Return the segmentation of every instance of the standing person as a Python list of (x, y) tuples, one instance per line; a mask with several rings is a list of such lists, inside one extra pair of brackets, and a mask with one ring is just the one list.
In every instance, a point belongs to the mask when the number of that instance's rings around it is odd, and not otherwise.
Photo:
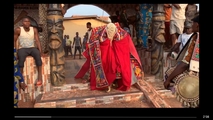
[(120, 22), (125, 26), (123, 27), (128, 27), (129, 29), (129, 24), (127, 18), (126, 7), (124, 5), (122, 8), (122, 12), (120, 16)]
[[(92, 28), (93, 30), (91, 23), (89, 22), (86, 23), (86, 28), (88, 29), (87, 32), (87, 36), (88, 34), (87, 40), (85, 45), (86, 49), (83, 53), (84, 56), (87, 60), (87, 65), (91, 66), (92, 65), (90, 61), (90, 56), (89, 58), (90, 54), (88, 48), (89, 50), (89, 47), (90, 37), (92, 33)], [(82, 83), (86, 83), (89, 82), (89, 79), (86, 79), (88, 78), (90, 74), (90, 70), (87, 70), (89, 71), (85, 71), (87, 72), (85, 73), (87, 77), (85, 77), (85, 79), (82, 80)]]
[[(87, 29), (88, 36), (87, 43), (89, 43), (89, 41), (91, 34), (92, 30), (92, 26), (90, 22), (87, 22), (86, 26), (88, 30)], [(88, 47), (87, 45), (86, 48)]]
[(186, 20), (185, 14), (185, 10), (187, 6), (187, 4), (172, 4), (170, 5), (172, 8), (172, 10), (170, 24), (170, 31), (172, 42), (172, 48), (176, 43), (179, 35), (183, 33), (185, 18)]
[[(193, 74), (199, 77), (199, 38), (199, 16), (196, 17), (192, 19), (193, 23), (192, 28), (193, 34), (188, 41), (177, 57), (177, 61), (179, 62), (175, 68), (169, 76), (167, 77), (165, 83), (164, 81), (164, 86), (166, 89), (170, 89), (168, 88), (172, 86), (171, 85), (170, 83), (174, 82), (175, 78), (179, 75), (184, 74), (184, 72), (191, 71), (186, 74)], [(194, 107), (195, 104), (197, 108), (199, 105), (199, 94), (198, 97), (194, 99), (190, 97), (195, 95), (192, 95), (198, 93), (199, 89), (193, 89), (195, 88), (195, 84), (190, 85), (190, 89), (186, 89), (185, 87), (186, 86), (188, 85), (186, 81), (184, 86), (183, 85), (182, 92), (184, 92), (184, 99), (183, 101), (182, 96), (179, 96), (180, 99), (188, 105), (190, 105), (186, 107)], [(187, 100), (187, 98), (188, 97), (191, 99)], [(189, 81), (188, 83), (191, 84)], [(196, 104), (193, 103), (196, 102)], [(184, 89), (185, 91), (183, 91)], [(199, 85), (199, 82), (198, 83)], [(185, 101), (186, 100), (188, 101)]]
[(192, 29), (192, 25), (193, 24), (189, 23), (184, 27), (186, 28), (184, 28), (186, 32), (182, 33), (184, 34), (179, 35), (177, 42), (174, 46), (169, 53), (167, 57), (171, 57), (172, 52), (174, 52), (174, 60), (175, 58), (176, 60), (175, 55), (176, 57), (179, 52), (180, 52), (187, 42), (192, 35), (193, 34)]
[[(30, 20), (28, 17), (24, 17), (22, 20), (22, 27), (17, 27), (14, 32), (14, 46), (17, 40), (19, 40), (19, 47), (17, 52), (19, 61), (18, 60), (18, 64), (20, 68), (22, 74), (23, 74), (23, 70), (24, 64), (25, 61), (27, 56), (32, 56), (34, 59), (37, 67), (38, 73), (38, 77), (37, 81), (36, 86), (41, 86), (42, 84), (42, 64), (41, 55), (42, 53), (41, 46), (39, 38), (37, 29), (32, 27), (30, 27)], [(37, 47), (35, 47), (35, 42), (36, 44)]]
[(123, 23), (120, 23), (120, 27), (126, 31), (128, 34), (129, 32), (130, 38), (131, 36), (131, 32), (129, 28), (124, 26)]
[(117, 23), (118, 22), (119, 24), (120, 20), (120, 13), (117, 9), (117, 11), (115, 11), (115, 16), (111, 16), (108, 18), (110, 18), (112, 23)]
[[(185, 26), (189, 23), (187, 22), (191, 23), (192, 22), (191, 19), (193, 19), (196, 15), (198, 7), (196, 4), (188, 4), (186, 8), (185, 17), (186, 15), (186, 20), (184, 26)], [(184, 32), (185, 32), (185, 31), (184, 30)]]
[(67, 35), (66, 38), (66, 43), (65, 56), (66, 58), (69, 54), (70, 51), (71, 56), (73, 56), (71, 46), (72, 42), (70, 38), (69, 40), (69, 35)]
[(120, 20), (120, 12), (118, 10), (114, 13), (116, 14), (116, 18), (117, 18), (115, 22), (118, 22), (119, 24)]
[(74, 58), (75, 60), (75, 56), (78, 49), (79, 52), (79, 59), (81, 59), (81, 48), (82, 44), (81, 41), (81, 37), (79, 37), (79, 33), (77, 32), (76, 31), (76, 36), (75, 36), (73, 41), (73, 45), (72, 48), (75, 44), (74, 54)]
[(14, 50), (14, 108), (18, 108), (18, 91), (19, 85), (23, 91), (25, 90), (26, 86), (25, 82), (24, 81), (24, 80), (19, 68), (17, 58), (16, 59), (17, 53), (15, 47)]
[(84, 36), (83, 40), (82, 53), (86, 48), (86, 44), (88, 37), (88, 33), (86, 32)]
[(165, 44), (164, 44), (166, 49), (170, 49), (172, 45), (171, 37), (170, 32), (170, 22), (172, 10), (172, 7), (168, 4), (164, 4), (165, 16), (165, 40), (166, 40)]
[(142, 39), (140, 37), (139, 30), (140, 32), (140, 27), (142, 23), (142, 16), (143, 16), (141, 12), (140, 11), (140, 6), (138, 5), (137, 4), (135, 8), (136, 14), (136, 20), (135, 24), (136, 36), (137, 40), (136, 38), (137, 43), (136, 47), (140, 47), (141, 46), (140, 41), (143, 41), (139, 39)]
[(66, 35), (64, 35), (63, 42), (62, 41), (64, 50), (66, 53)]

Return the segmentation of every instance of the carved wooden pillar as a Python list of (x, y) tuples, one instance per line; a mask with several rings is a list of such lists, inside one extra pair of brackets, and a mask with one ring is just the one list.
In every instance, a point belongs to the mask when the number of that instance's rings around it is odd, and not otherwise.
[(152, 28), (151, 26), (152, 32), (152, 37), (151, 54), (151, 73), (156, 76), (157, 79), (159, 79), (163, 80), (163, 54), (164, 50), (163, 49), (163, 45), (165, 41), (164, 35), (165, 33), (165, 27), (164, 20), (165, 22), (164, 8), (163, 4), (153, 4), (153, 9), (152, 16), (153, 14), (152, 23)]
[(39, 23), (41, 28), (42, 26), (42, 32), (40, 33), (41, 39), (40, 37), (41, 42), (42, 52), (44, 52), (48, 51), (47, 48), (48, 40), (47, 35), (48, 37), (47, 32), (47, 21), (46, 23), (47, 16), (47, 11), (46, 13), (47, 9), (47, 8), (46, 4), (39, 4)]
[(51, 82), (53, 86), (62, 86), (65, 82), (65, 69), (64, 71), (65, 60), (64, 56), (65, 54), (64, 49), (62, 44), (63, 36), (63, 16), (61, 11), (60, 4), (49, 4), (47, 12), (47, 22), (48, 38), (49, 42), (48, 43), (50, 59), (50, 76)]

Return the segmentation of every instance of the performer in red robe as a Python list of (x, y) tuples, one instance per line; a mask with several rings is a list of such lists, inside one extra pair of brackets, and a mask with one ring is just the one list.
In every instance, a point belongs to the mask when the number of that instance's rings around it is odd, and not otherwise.
[(118, 88), (116, 89), (120, 90), (125, 91), (130, 89), (131, 85), (135, 84), (139, 80), (143, 80), (144, 76), (144, 73), (142, 69), (142, 65), (136, 50), (129, 34), (124, 30), (120, 27), (118, 23), (112, 24), (114, 23), (109, 23), (108, 25), (97, 27), (92, 29), (91, 37), (90, 37), (88, 46), (83, 54), (86, 58), (87, 60), (86, 61), (80, 70), (75, 77), (76, 79), (79, 78), (85, 78), (87, 75), (87, 79), (91, 82), (90, 83), (91, 90), (104, 89), (105, 89), (111, 85), (117, 79), (118, 84)]

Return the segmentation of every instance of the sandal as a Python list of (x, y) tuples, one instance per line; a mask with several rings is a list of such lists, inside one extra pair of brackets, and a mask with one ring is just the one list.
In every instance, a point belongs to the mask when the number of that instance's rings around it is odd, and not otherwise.
[(42, 81), (37, 81), (36, 86), (37, 87), (42, 86)]

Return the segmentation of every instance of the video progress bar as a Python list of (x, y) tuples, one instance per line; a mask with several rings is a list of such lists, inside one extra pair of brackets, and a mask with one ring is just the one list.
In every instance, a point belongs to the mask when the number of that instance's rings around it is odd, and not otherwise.
[(15, 118), (52, 118), (52, 116), (15, 116)]
[(147, 117), (143, 116), (136, 116), (138, 117), (134, 116), (15, 116), (15, 118), (198, 118), (193, 116), (189, 117), (188, 116), (184, 117), (178, 116), (174, 117), (164, 116), (166, 117), (158, 116), (159, 117), (155, 116), (156, 117), (150, 116), (145, 116)]

